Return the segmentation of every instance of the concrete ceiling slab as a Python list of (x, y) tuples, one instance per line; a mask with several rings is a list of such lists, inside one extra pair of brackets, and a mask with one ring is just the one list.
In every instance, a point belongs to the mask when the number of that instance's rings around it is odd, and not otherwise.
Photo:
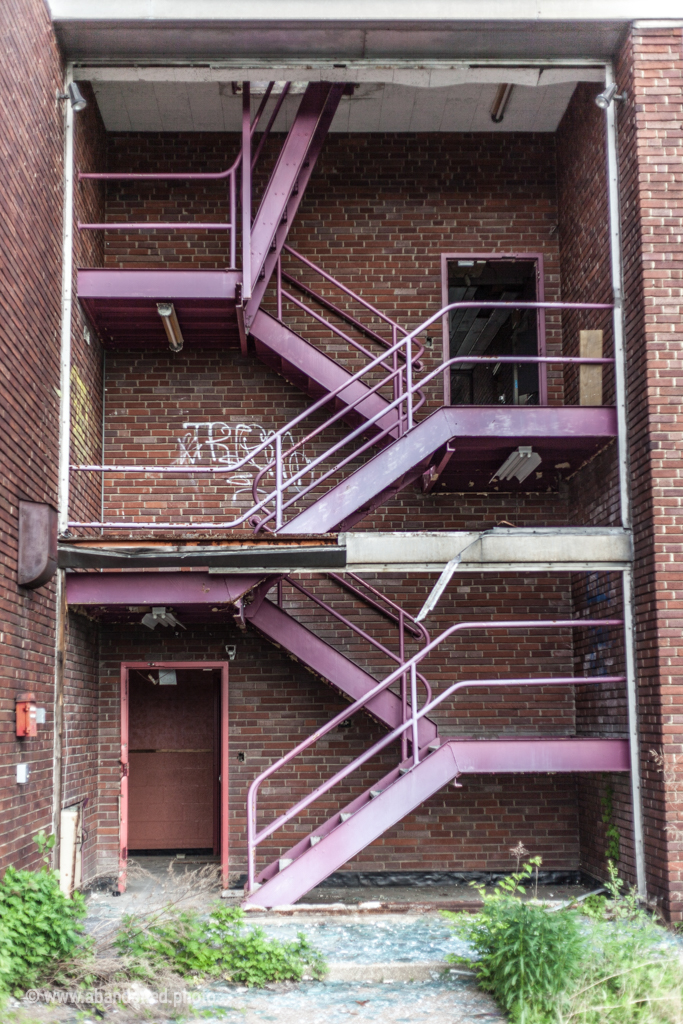
[[(361, 83), (352, 97), (344, 98), (332, 123), (331, 132), (492, 132), (552, 132), (556, 130), (576, 85), (576, 79), (541, 87), (515, 86), (502, 123), (491, 122), (490, 110), (503, 74), (500, 69), (494, 82), (425, 89), (383, 82)], [(132, 131), (157, 132), (182, 131), (239, 132), (241, 125), (241, 96), (233, 94), (230, 83), (167, 81), (93, 81), (93, 86), (106, 129), (113, 132)], [(300, 101), (299, 95), (286, 98), (273, 130), (284, 132), (290, 128)], [(261, 98), (254, 96), (254, 110)]]

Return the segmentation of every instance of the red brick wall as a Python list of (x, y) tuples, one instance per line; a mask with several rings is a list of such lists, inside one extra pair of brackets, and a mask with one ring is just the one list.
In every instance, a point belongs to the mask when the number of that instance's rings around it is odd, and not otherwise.
[[(548, 298), (559, 298), (558, 209), (555, 198), (555, 150), (553, 137), (421, 137), (417, 160), (413, 138), (362, 136), (329, 140), (306, 195), (290, 241), (295, 246), (410, 326), (440, 304), (440, 255), (442, 251), (541, 250), (546, 256)], [(213, 435), (235, 458), (235, 426), (259, 422), (267, 431), (304, 408), (305, 398), (251, 356), (245, 359), (235, 351), (202, 354), (189, 349), (178, 356), (110, 354), (107, 369), (107, 461), (169, 462), (180, 455), (179, 438), (194, 444), (194, 428), (183, 428), (183, 422), (227, 422), (234, 433)], [(477, 528), (505, 519), (517, 525), (566, 523), (569, 513), (567, 489), (558, 494), (423, 495), (408, 490), (361, 523), (360, 529)], [(569, 578), (544, 575), (532, 578), (477, 576), (459, 577), (430, 623), (433, 634), (457, 619), (568, 614), (571, 599)], [(574, 694), (554, 690), (461, 696), (440, 718), (445, 734), (574, 733)], [(437, 689), (461, 677), (569, 671), (573, 655), (571, 637), (506, 636), (489, 639), (478, 633), (459, 640), (456, 664), (443, 650), (427, 672)], [(225, 166), (232, 152), (219, 136), (113, 136), (110, 151), (111, 167), (145, 170)], [(169, 481), (143, 480), (143, 509), (138, 508), (140, 485), (128, 479), (108, 478), (106, 517), (125, 514), (167, 518), (174, 494), (180, 493), (180, 508), (195, 517), (210, 504), (211, 517), (232, 512), (234, 483), (225, 502), (223, 488), (190, 478), (175, 489)], [(106, 236), (106, 263), (119, 266), (220, 266), (227, 250), (220, 238), (115, 233)], [(206, 189), (136, 184), (109, 188), (108, 216), (158, 219), (162, 217), (215, 218), (225, 215), (223, 194), (212, 185)], [(334, 623), (297, 605), (297, 612), (319, 633), (381, 678), (390, 665), (351, 642)], [(497, 799), (502, 820), (526, 800), (533, 823), (527, 847), (541, 827), (542, 813), (529, 796), (531, 786), (511, 787), (507, 782)], [(416, 613), (435, 579), (425, 576), (404, 581), (376, 580)], [(577, 820), (572, 817), (570, 848), (545, 846), (553, 865), (578, 865)], [(460, 866), (504, 866), (506, 844), (515, 845), (512, 832), (495, 847), (483, 849), (476, 863), (460, 861)], [(489, 798), (484, 788), (461, 821), (470, 830)], [(363, 863), (398, 867), (396, 850), (385, 863), (374, 849)], [(316, 339), (351, 366), (350, 358), (319, 331)], [(570, 803), (576, 799), (576, 781), (565, 779), (559, 783)], [(119, 786), (116, 769), (102, 765), (113, 794)], [(580, 323), (564, 324), (565, 343), (571, 347)], [(559, 324), (549, 320), (550, 347), (560, 344)], [(605, 520), (586, 500), (583, 513), (601, 524)], [(424, 356), (428, 367), (441, 358), (438, 338), (434, 350)], [(245, 735), (239, 712), (230, 710), (235, 730)], [(571, 298), (593, 298), (577, 283)], [(582, 264), (572, 256), (566, 265), (569, 276)], [(574, 179), (563, 184), (565, 198), (575, 189)], [(198, 433), (207, 452), (208, 434), (205, 426)], [(114, 803), (104, 813), (115, 827)], [(299, 733), (291, 733), (283, 750), (295, 743)], [(612, 451), (602, 458), (603, 471), (613, 458)], [(602, 477), (590, 485), (602, 495)], [(328, 586), (321, 588), (326, 597), (338, 602)], [(585, 521), (573, 507), (572, 522)], [(366, 625), (369, 613), (356, 609)], [(609, 695), (611, 710), (620, 696)], [(612, 724), (623, 735), (622, 720)]]
[[(599, 86), (587, 83), (578, 85), (557, 132), (557, 166), (560, 256), (563, 300), (612, 302), (607, 196), (605, 115), (593, 102)], [(635, 876), (629, 779), (619, 774), (597, 780), (592, 776), (577, 775), (582, 865), (595, 877), (606, 877), (606, 824), (602, 819), (606, 812), (600, 801), (611, 788), (612, 819), (620, 831), (619, 873), (633, 883)], [(570, 521), (592, 525), (620, 525), (619, 485), (615, 442), (569, 480), (566, 489)], [(596, 689), (592, 686), (576, 688), (576, 726), (578, 735), (628, 735), (625, 686)], [(619, 629), (578, 631), (574, 640), (575, 674), (617, 674), (623, 672), (623, 633)], [(621, 579), (608, 573), (581, 574), (572, 577), (572, 603), (576, 617), (621, 617)], [(563, 315), (564, 349), (568, 354), (578, 354), (578, 333), (581, 329), (602, 328), (605, 333), (605, 356), (613, 355), (611, 314), (581, 313)], [(604, 402), (614, 402), (613, 374), (609, 370), (604, 377)], [(577, 402), (575, 373), (568, 393)]]
[[(409, 136), (370, 135), (330, 136), (308, 187), (289, 241), (402, 323), (412, 326), (441, 305), (441, 253), (451, 251), (542, 251), (545, 257), (547, 298), (559, 298), (559, 273), (554, 138), (550, 135), (465, 136), (437, 135)], [(107, 459), (177, 460), (183, 421), (227, 422), (233, 432), (227, 444), (232, 453), (237, 423), (258, 423), (268, 431), (305, 407), (305, 398), (252, 357), (246, 362), (236, 353), (227, 351), (202, 358), (198, 353), (144, 358), (119, 355), (109, 358)], [(422, 495), (409, 489), (363, 521), (360, 528), (397, 529), (409, 521), (412, 528), (468, 528), (506, 519), (516, 525), (567, 522), (565, 499), (554, 494)], [(220, 169), (233, 157), (235, 136), (197, 133), (165, 136), (134, 132), (110, 137), (110, 167), (119, 170)], [(107, 215), (122, 220), (219, 218), (224, 216), (225, 186), (127, 182), (108, 186)], [(227, 261), (227, 239), (199, 233), (174, 235), (109, 232), (104, 243), (108, 266), (222, 266)], [(145, 498), (144, 519), (166, 517), (175, 482), (107, 478), (107, 516), (136, 515), (136, 491), (141, 485)], [(222, 490), (203, 479), (185, 480), (182, 505), (196, 516), (200, 497), (211, 515)], [(304, 334), (355, 369), (353, 353), (307, 321)], [(275, 138), (265, 152), (259, 178), (264, 181), (281, 141)], [(425, 371), (441, 361), (441, 341), (436, 330), (434, 348), (424, 354)], [(560, 344), (559, 318), (548, 317), (548, 350)], [(551, 374), (551, 397), (560, 398), (560, 378)], [(439, 400), (437, 385), (428, 390), (431, 404)], [(327, 432), (324, 439), (342, 437), (343, 428)], [(295, 328), (299, 321), (294, 314), (287, 320)]]
[[(0, 92), (0, 107), (6, 144), (0, 157), (3, 183), (0, 245), (6, 255), (1, 285), (0, 347), (3, 353), (3, 374), (0, 380), (0, 413), (4, 442), (0, 456), (3, 486), (0, 498), (0, 589), (1, 593), (0, 660), (0, 762), (2, 774), (0, 864), (36, 865), (39, 856), (31, 838), (40, 828), (50, 831), (52, 816), (55, 581), (33, 591), (16, 587), (18, 501), (22, 499), (57, 505), (62, 220), (63, 216), (63, 105), (54, 98), (62, 86), (63, 71), (45, 5), (37, 0), (8, 0), (0, 10), (0, 33), (5, 43)], [(96, 798), (91, 773), (83, 772), (83, 764), (93, 758), (92, 739), (97, 736), (92, 693), (84, 693), (97, 679), (93, 663), (68, 671), (65, 686), (66, 719), (65, 804), (77, 801), (90, 784), (90, 800)], [(72, 399), (74, 413), (73, 453), (91, 459), (100, 447), (101, 356), (96, 336), (86, 345), (79, 310), (74, 309)], [(76, 117), (75, 146), (77, 162), (103, 157), (103, 128), (91, 89), (83, 87), (90, 106)], [(47, 708), (47, 721), (35, 739), (14, 739), (14, 700), (18, 690), (34, 690), (39, 705)], [(75, 264), (98, 262), (97, 242), (76, 238)], [(14, 766), (21, 760), (32, 768), (29, 785), (17, 787)], [(83, 201), (77, 191), (76, 218), (95, 209), (92, 195)], [(83, 508), (87, 491), (77, 486), (73, 505)], [(84, 648), (79, 635), (70, 639), (70, 653)]]
[[(8, 0), (0, 6), (0, 36), (3, 40), (3, 60), (0, 69), (0, 116), (3, 126), (3, 145), (0, 151), (0, 171), (4, 185), (0, 194), (0, 247), (3, 257), (0, 285), (0, 350), (3, 356), (0, 377), (0, 419), (3, 441), (0, 451), (0, 614), (0, 776), (0, 869), (12, 862), (22, 866), (38, 862), (37, 849), (30, 839), (40, 828), (51, 829), (52, 719), (50, 707), (54, 683), (54, 584), (31, 591), (16, 586), (18, 503), (21, 499), (57, 505), (57, 464), (62, 196), (62, 112), (54, 97), (61, 81), (61, 67), (45, 5), (39, 0)], [(48, 724), (39, 727), (36, 739), (15, 740), (14, 699), (19, 690), (33, 690), (40, 705), (48, 707)], [(20, 761), (31, 765), (30, 783), (17, 786), (14, 766)]]
[[(660, 896), (674, 919), (683, 918), (683, 861), (680, 842), (664, 828), (679, 825), (683, 811), (680, 767), (674, 762), (683, 752), (680, 724), (681, 716), (680, 575), (682, 474), (680, 460), (680, 398), (677, 383), (680, 373), (683, 339), (681, 324), (681, 221), (683, 206), (679, 183), (683, 143), (683, 62), (681, 29), (636, 29), (624, 46), (617, 69), (618, 82), (630, 97), (619, 109), (622, 206), (624, 230), (631, 462), (634, 524), (638, 657), (639, 662), (646, 849), (651, 891)], [(664, 750), (671, 773), (664, 785), (650, 754), (651, 748)]]
[(65, 807), (80, 803), (81, 807), (81, 821), (84, 837), (82, 848), (83, 877), (90, 877), (96, 872), (96, 855), (98, 839), (98, 799), (99, 663), (99, 633), (97, 624), (80, 615), (69, 614), (67, 631), (67, 653), (64, 683), (64, 745), (62, 802)]

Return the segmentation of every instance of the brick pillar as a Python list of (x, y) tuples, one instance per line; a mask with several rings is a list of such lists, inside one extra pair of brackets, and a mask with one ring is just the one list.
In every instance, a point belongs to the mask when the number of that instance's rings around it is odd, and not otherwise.
[[(681, 460), (683, 344), (683, 30), (634, 28), (626, 41), (616, 69), (618, 85), (629, 93), (627, 101), (619, 106), (620, 153), (624, 239), (629, 409), (636, 558), (636, 595), (644, 784), (645, 841), (650, 892), (659, 896), (672, 919), (683, 919), (683, 834), (674, 830), (683, 823), (683, 468)], [(666, 771), (659, 770), (650, 750), (664, 751)]]

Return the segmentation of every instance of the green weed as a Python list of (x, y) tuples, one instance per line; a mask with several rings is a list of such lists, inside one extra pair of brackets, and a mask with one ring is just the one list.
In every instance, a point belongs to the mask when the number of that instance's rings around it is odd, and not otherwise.
[(86, 914), (85, 901), (78, 892), (69, 898), (60, 891), (58, 873), (49, 869), (47, 852), (54, 843), (54, 836), (46, 837), (42, 832), (34, 838), (43, 856), (43, 867), (37, 872), (8, 867), (0, 884), (0, 993), (20, 995), (24, 990), (35, 985), (59, 964), (87, 951), (90, 944), (83, 931), (83, 920)]
[(129, 973), (142, 980), (152, 980), (159, 969), (165, 967), (184, 977), (222, 978), (232, 982), (259, 987), (274, 981), (300, 981), (305, 975), (315, 978), (323, 978), (327, 970), (322, 956), (300, 932), (295, 941), (287, 942), (269, 938), (260, 927), (245, 928), (245, 914), (241, 909), (221, 907), (213, 912), (207, 920), (202, 920), (196, 911), (176, 911), (157, 923), (142, 927), (132, 915), (126, 916), (114, 944), (119, 953), (126, 958)]

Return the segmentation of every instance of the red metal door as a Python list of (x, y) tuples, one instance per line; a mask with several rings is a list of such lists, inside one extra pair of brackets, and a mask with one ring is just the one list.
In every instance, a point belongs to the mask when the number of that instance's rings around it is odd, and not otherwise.
[[(222, 884), (228, 886), (229, 847), (228, 724), (228, 665), (224, 662), (139, 662), (121, 664), (121, 755), (119, 891), (125, 892), (129, 838), (129, 793), (132, 797), (133, 824), (130, 845), (135, 849), (212, 848), (221, 855)], [(156, 679), (161, 669), (175, 670), (177, 685), (161, 687), (147, 679), (148, 689), (141, 688), (140, 680), (150, 675)], [(200, 812), (192, 805), (198, 797)], [(151, 815), (152, 824), (144, 818)]]
[[(214, 782), (218, 774), (218, 752), (216, 748), (217, 693), (219, 686), (218, 671), (195, 669), (166, 672), (133, 670), (130, 674), (129, 715), (129, 850), (166, 849), (208, 849), (218, 852), (218, 809), (216, 805), (217, 788)], [(175, 684), (165, 685), (159, 683), (160, 674), (162, 681), (169, 677), (176, 680)]]

